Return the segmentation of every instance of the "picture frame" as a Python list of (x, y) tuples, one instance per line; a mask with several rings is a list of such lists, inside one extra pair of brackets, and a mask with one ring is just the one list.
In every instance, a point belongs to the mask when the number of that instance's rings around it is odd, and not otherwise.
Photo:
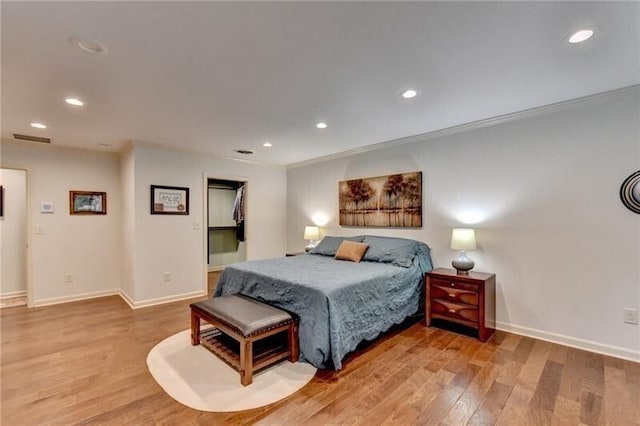
[(1, 184), (0, 187), (0, 217), (4, 217), (4, 188)]
[(70, 190), (69, 193), (69, 207), (70, 215), (107, 215), (107, 192)]
[(150, 214), (167, 215), (189, 215), (189, 187), (184, 187), (152, 185), (150, 187)]
[(620, 198), (623, 204), (631, 211), (640, 215), (640, 169), (626, 178), (620, 188)]
[(338, 182), (339, 225), (350, 227), (421, 228), (422, 226), (422, 171), (412, 172), (342, 181)]

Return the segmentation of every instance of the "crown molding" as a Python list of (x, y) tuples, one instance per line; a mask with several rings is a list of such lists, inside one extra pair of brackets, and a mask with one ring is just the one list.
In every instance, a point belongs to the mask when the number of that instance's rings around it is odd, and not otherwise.
[(598, 101), (632, 92), (640, 88), (640, 84), (636, 84), (617, 89), (545, 105), (463, 124), (410, 136), (382, 142), (332, 154), (294, 163), (288, 164), (286, 169), (292, 169), (342, 158), (377, 150), (446, 136), (523, 119), (553, 112), (565, 110), (583, 103)]
[(128, 143), (132, 150), (137, 147), (174, 152), (184, 154), (188, 154), (207, 157), (212, 159), (244, 163), (248, 163), (254, 165), (270, 167), (276, 167), (285, 168), (284, 164), (275, 163), (259, 160), (255, 160), (247, 158), (240, 158), (224, 155), (214, 154), (193, 148), (183, 147), (178, 147), (170, 145), (158, 143), (153, 143), (144, 141), (128, 140)]

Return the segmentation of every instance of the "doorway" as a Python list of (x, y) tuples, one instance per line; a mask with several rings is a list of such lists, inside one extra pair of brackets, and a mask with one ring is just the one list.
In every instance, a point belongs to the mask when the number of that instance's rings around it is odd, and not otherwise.
[(0, 288), (0, 307), (27, 305), (27, 170), (3, 168), (0, 171), (1, 200), (0, 205), (0, 237), (2, 246)]
[(208, 271), (220, 271), (227, 265), (234, 263), (246, 261), (246, 224), (247, 186), (245, 181), (207, 178), (207, 255)]

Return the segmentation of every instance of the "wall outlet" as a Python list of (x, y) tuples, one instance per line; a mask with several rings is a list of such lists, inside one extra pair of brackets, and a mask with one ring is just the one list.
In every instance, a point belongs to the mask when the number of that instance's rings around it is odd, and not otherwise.
[(628, 308), (624, 308), (623, 314), (624, 316), (624, 323), (638, 325), (638, 309)]
[(74, 275), (71, 273), (65, 273), (64, 276), (65, 283), (73, 283), (74, 279)]
[(164, 272), (163, 274), (163, 278), (165, 282), (167, 282), (171, 281), (171, 273), (169, 272)]
[(40, 235), (44, 234), (44, 226), (35, 226), (35, 234)]

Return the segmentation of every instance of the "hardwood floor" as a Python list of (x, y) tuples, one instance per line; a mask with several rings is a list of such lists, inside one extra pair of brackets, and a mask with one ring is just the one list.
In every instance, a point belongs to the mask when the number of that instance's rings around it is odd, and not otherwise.
[(2, 309), (1, 420), (2, 425), (70, 424), (284, 424), (288, 425), (361, 424), (539, 425), (602, 424), (619, 425), (640, 424), (640, 364), (624, 361), (498, 331), (495, 339), (484, 344), (472, 338), (435, 328), (425, 328), (423, 321), (395, 328), (369, 346), (350, 355), (342, 371), (319, 371), (314, 379), (300, 391), (286, 399), (266, 407), (238, 413), (203, 413), (184, 407), (165, 394), (148, 373), (145, 360), (150, 349), (166, 337), (189, 327), (189, 300), (132, 311), (118, 296), (32, 309), (21, 307)]
[(207, 294), (212, 295), (217, 285), (218, 281), (219, 278), (222, 273), (222, 271), (209, 271), (207, 275), (208, 277), (208, 290)]

